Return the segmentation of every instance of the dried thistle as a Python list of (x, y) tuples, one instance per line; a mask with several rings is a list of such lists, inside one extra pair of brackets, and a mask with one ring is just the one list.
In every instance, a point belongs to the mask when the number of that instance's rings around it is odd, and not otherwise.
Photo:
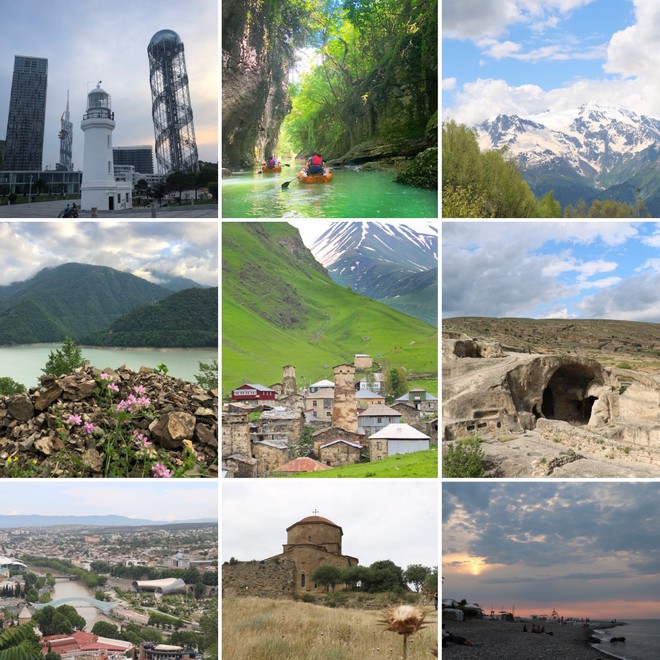
[(383, 623), (388, 631), (395, 632), (403, 636), (403, 659), (407, 659), (407, 642), (410, 635), (425, 627), (423, 624), (426, 614), (422, 609), (411, 605), (400, 605), (395, 607), (389, 607), (383, 612), (385, 619), (379, 620), (379, 623)]

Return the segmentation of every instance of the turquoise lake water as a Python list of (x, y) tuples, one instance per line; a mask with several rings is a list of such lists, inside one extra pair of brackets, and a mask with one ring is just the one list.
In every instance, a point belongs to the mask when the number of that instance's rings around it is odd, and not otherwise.
[[(344, 169), (333, 169), (333, 180), (326, 184), (299, 184), (296, 177), (297, 166), (292, 166), (275, 175), (256, 174), (252, 172), (236, 173), (222, 181), (222, 218), (266, 218), (285, 217), (336, 218), (436, 218), (438, 214), (438, 191), (425, 190), (391, 182), (394, 176), (393, 172), (367, 172)], [(287, 189), (282, 189), (282, 182), (291, 181)]]

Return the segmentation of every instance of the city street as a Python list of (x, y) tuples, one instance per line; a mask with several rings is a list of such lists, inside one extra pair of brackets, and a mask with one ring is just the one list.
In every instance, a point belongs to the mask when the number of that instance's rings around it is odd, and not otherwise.
[[(157, 215), (153, 216), (151, 208), (142, 208), (123, 211), (98, 211), (97, 218), (131, 219), (136, 218), (218, 218), (218, 204), (204, 204), (202, 205), (192, 205), (168, 207), (159, 207), (155, 209)], [(8, 206), (0, 206), (0, 218), (22, 219), (27, 218), (57, 218), (59, 214), (66, 206), (66, 202), (80, 204), (80, 200), (68, 200), (64, 201), (34, 202), (30, 204), (19, 204)], [(90, 211), (80, 211), (79, 219), (92, 218)]]

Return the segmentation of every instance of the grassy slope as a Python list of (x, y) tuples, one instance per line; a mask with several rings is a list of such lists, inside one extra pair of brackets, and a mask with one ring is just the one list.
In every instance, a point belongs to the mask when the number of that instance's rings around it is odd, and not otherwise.
[(408, 454), (399, 454), (371, 463), (367, 463), (335, 468), (328, 470), (298, 474), (288, 478), (387, 478), (398, 477), (421, 478), (438, 478), (438, 459), (437, 448), (426, 451), (416, 452)]
[[(401, 364), (411, 372), (437, 374), (437, 329), (337, 285), (319, 270), (311, 255), (307, 256), (295, 246), (300, 240), (296, 229), (285, 223), (223, 223), (223, 392), (246, 380), (267, 385), (281, 380), (283, 365), (294, 364), (301, 383), (332, 377), (331, 366), (351, 360), (354, 353), (369, 353), (382, 363)], [(281, 246), (282, 241), (289, 246), (289, 251)], [(394, 345), (403, 347), (395, 352)]]
[[(372, 660), (397, 660), (401, 658), (402, 636), (385, 630), (378, 621), (383, 618), (381, 611), (332, 608), (292, 601), (255, 598), (222, 599), (223, 656), (235, 660), (345, 660), (349, 659)], [(408, 643), (408, 660), (427, 660), (433, 657), (431, 650), (437, 646), (437, 613), (431, 612), (427, 617), (428, 627), (412, 635)]]

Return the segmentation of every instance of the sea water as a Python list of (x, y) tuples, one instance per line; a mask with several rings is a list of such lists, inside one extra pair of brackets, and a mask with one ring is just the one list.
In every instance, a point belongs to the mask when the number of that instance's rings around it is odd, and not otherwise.
[[(591, 645), (600, 652), (622, 660), (658, 660), (660, 656), (660, 620), (654, 619), (627, 620), (624, 625), (618, 625), (612, 628), (594, 631), (594, 635), (604, 641), (599, 644)], [(625, 637), (627, 641), (611, 643), (608, 640), (613, 637)]]

